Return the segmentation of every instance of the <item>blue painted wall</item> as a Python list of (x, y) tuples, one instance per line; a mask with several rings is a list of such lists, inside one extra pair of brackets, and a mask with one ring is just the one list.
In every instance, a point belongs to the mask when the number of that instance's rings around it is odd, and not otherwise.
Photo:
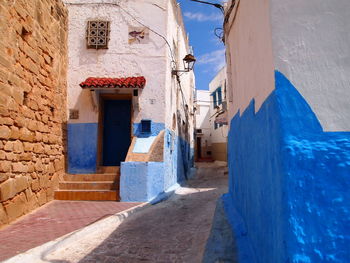
[(164, 162), (121, 162), (121, 168), (120, 191), (121, 201), (126, 202), (146, 202), (150, 201), (154, 199), (159, 195), (164, 192)]
[[(121, 200), (127, 202), (134, 202), (158, 200), (162, 198), (175, 189), (189, 176), (193, 165), (193, 155), (194, 151), (190, 147), (189, 143), (184, 140), (168, 129), (165, 129), (164, 138), (164, 162), (123, 162), (121, 166), (121, 177), (120, 188)], [(152, 129), (152, 134), (156, 134), (155, 133)]]
[[(281, 73), (275, 72), (276, 88), (256, 114), (254, 110), (254, 100), (242, 115), (238, 114), (232, 119), (228, 142), (229, 176), (229, 193), (224, 196), (225, 209), (233, 228), (237, 228), (234, 224), (234, 217), (241, 216), (244, 231), (238, 231), (242, 245), (239, 254), (240, 262), (291, 262), (295, 263), (308, 262), (350, 262), (350, 227), (350, 132), (323, 132), (320, 124), (309, 106), (299, 93)], [(255, 252), (255, 256), (247, 260), (246, 251)], [(232, 213), (233, 208), (238, 212)]]
[(191, 173), (191, 167), (193, 167), (194, 161), (194, 149), (190, 147), (189, 142), (178, 136), (172, 131), (168, 129), (165, 130), (164, 147), (164, 152), (165, 174), (165, 188), (171, 187), (175, 184), (180, 183), (184, 181), (190, 177)]
[(134, 136), (138, 137), (139, 138), (146, 138), (152, 136), (157, 136), (161, 131), (165, 129), (165, 124), (163, 123), (157, 123), (152, 121), (151, 124), (151, 133), (142, 133), (141, 130), (141, 123), (134, 123), (133, 126), (133, 130)]
[(96, 171), (97, 142), (97, 137), (98, 123), (82, 123), (80, 124), (67, 124), (68, 146), (68, 173), (76, 174), (91, 173), (95, 173)]

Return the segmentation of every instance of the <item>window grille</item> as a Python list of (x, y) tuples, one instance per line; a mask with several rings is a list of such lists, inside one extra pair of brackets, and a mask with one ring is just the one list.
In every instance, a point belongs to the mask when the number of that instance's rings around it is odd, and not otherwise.
[(108, 47), (109, 38), (110, 26), (110, 22), (106, 21), (101, 21), (97, 20), (99, 21), (88, 21), (87, 30), (87, 37), (86, 35), (87, 41), (87, 46), (88, 48), (101, 49), (107, 49)]

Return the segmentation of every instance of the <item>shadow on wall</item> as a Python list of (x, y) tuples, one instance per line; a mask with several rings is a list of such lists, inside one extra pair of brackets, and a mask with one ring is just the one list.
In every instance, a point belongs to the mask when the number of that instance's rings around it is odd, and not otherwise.
[[(236, 236), (240, 262), (350, 262), (350, 255), (348, 251), (350, 240), (346, 237), (350, 223), (350, 211), (348, 207), (350, 200), (350, 132), (323, 132), (321, 125), (305, 100), (282, 73), (275, 72), (276, 88), (255, 115), (253, 100), (241, 117), (239, 113), (232, 119), (228, 145), (229, 157), (229, 194), (223, 197), (227, 216)], [(238, 229), (234, 218), (242, 215), (243, 223)], [(256, 258), (245, 256), (255, 251)], [(232, 212), (237, 208), (238, 214)]]

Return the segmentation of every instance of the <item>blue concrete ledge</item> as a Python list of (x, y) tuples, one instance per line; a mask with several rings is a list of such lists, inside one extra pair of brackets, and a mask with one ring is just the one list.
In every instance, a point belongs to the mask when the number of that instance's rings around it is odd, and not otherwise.
[(164, 192), (164, 162), (122, 162), (121, 165), (120, 190), (121, 201), (126, 202), (148, 202), (155, 198), (160, 194)]

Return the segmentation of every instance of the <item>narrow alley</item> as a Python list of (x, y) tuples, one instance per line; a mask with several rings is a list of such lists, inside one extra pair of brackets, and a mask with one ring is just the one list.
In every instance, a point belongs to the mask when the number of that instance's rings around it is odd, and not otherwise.
[[(72, 242), (60, 243), (53, 243), (52, 247), (36, 248), (9, 260), (7, 262), (59, 262), (187, 262), (201, 262), (210, 230), (217, 200), (223, 193), (227, 192), (227, 175), (224, 167), (219, 167), (212, 164), (203, 163), (199, 165), (196, 177), (188, 182), (188, 185), (180, 188), (166, 201), (148, 207), (124, 220), (119, 226), (114, 224), (103, 224), (97, 222), (98, 233), (92, 233), (76, 239)], [(34, 254), (38, 258), (33, 258)]]

